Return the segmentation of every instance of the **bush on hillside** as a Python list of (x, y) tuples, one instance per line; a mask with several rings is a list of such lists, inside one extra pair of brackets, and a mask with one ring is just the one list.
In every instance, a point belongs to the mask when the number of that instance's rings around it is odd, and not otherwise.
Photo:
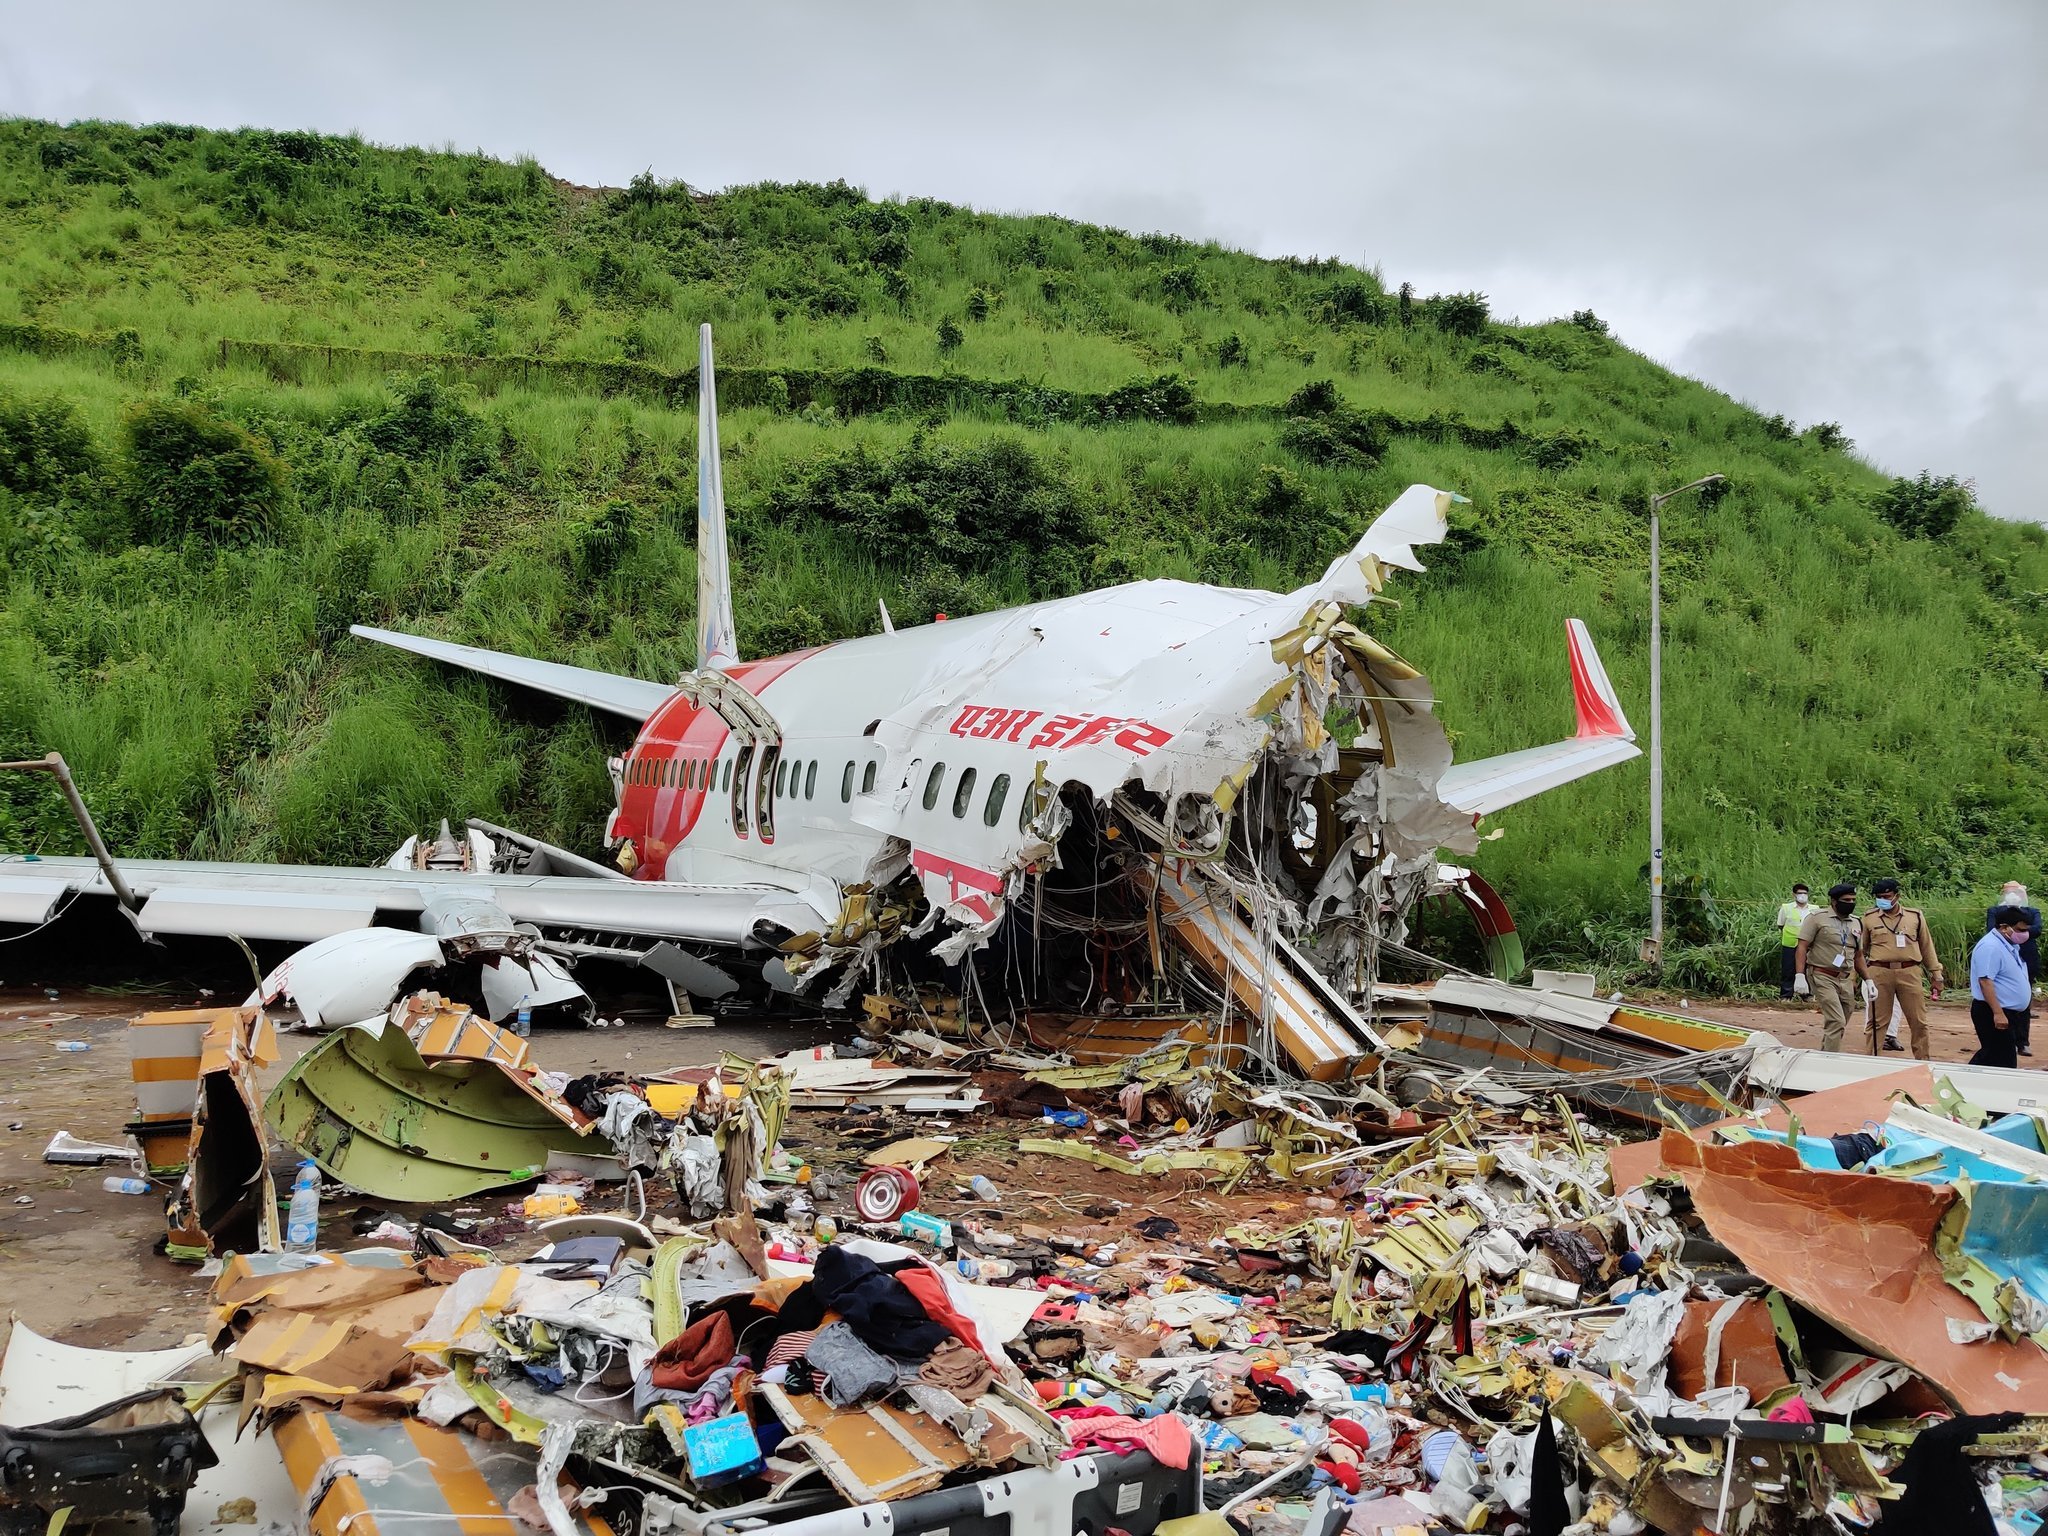
[(964, 333), (958, 323), (949, 316), (941, 320), (936, 330), (936, 340), (941, 351), (949, 352), (958, 348), (964, 341)]
[(1438, 328), (1447, 334), (1474, 337), (1484, 334), (1490, 318), (1488, 296), (1482, 293), (1468, 292), (1433, 296), (1425, 303)]
[(587, 581), (601, 580), (614, 572), (632, 548), (637, 536), (636, 509), (627, 501), (613, 498), (591, 515), (572, 521), (569, 528), (570, 563), (578, 576)]
[(1362, 279), (1352, 278), (1337, 282), (1319, 293), (1314, 302), (1315, 313), (1327, 323), (1383, 324), (1390, 318), (1392, 307), (1384, 294)]
[(1973, 483), (1953, 476), (1934, 477), (1924, 469), (1915, 479), (1897, 478), (1875, 497), (1875, 510), (1884, 521), (1905, 536), (1937, 540), (1951, 534), (1964, 515), (1975, 508)]
[(149, 401), (132, 408), (125, 422), (128, 492), (137, 530), (148, 542), (169, 543), (189, 536), (219, 544), (247, 543), (275, 533), (284, 510), (286, 479), (284, 465), (248, 431), (195, 401)]
[(1328, 467), (1361, 467), (1378, 463), (1392, 435), (1385, 416), (1357, 411), (1345, 405), (1333, 382), (1323, 379), (1303, 386), (1283, 406), (1288, 418), (1280, 433), (1281, 445), (1310, 463)]
[(794, 480), (768, 493), (765, 514), (778, 523), (802, 518), (849, 531), (867, 558), (881, 565), (967, 576), (1021, 564), (1035, 592), (1045, 596), (1069, 589), (1077, 571), (1072, 556), (1097, 542), (1094, 522), (1063, 475), (1015, 438), (1005, 437), (971, 447), (932, 443), (919, 437), (898, 454), (882, 456), (865, 447), (808, 461)]
[(412, 460), (438, 459), (473, 442), (482, 424), (478, 415), (435, 374), (393, 378), (397, 398), (389, 409), (368, 421), (363, 429), (366, 440), (376, 449)]
[(0, 487), (26, 498), (47, 498), (59, 495), (71, 480), (96, 475), (102, 467), (99, 451), (72, 403), (58, 397), (20, 398), (0, 394)]
[(807, 607), (798, 604), (764, 615), (750, 622), (743, 621), (744, 655), (760, 657), (776, 656), (825, 644), (834, 638), (823, 619)]

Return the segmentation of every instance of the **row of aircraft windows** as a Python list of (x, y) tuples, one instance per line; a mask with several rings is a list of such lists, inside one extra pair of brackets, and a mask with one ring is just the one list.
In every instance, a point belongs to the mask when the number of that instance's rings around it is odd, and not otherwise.
[[(639, 758), (628, 761), (625, 780), (629, 784), (698, 790), (730, 791), (733, 760)], [(819, 761), (777, 760), (774, 793), (777, 798), (815, 799)], [(986, 826), (997, 826), (1010, 788), (1009, 774), (995, 775), (982, 808), (982, 818)], [(951, 814), (964, 819), (972, 805), (979, 771), (971, 766), (962, 769), (955, 783)], [(947, 765), (940, 761), (930, 769), (921, 801), (926, 812), (935, 810), (942, 792)], [(856, 762), (847, 761), (841, 774), (840, 799), (847, 804), (853, 796)], [(875, 790), (878, 763), (869, 759), (861, 769), (860, 792), (867, 795)], [(1030, 801), (1028, 795), (1019, 810), (1028, 821)]]

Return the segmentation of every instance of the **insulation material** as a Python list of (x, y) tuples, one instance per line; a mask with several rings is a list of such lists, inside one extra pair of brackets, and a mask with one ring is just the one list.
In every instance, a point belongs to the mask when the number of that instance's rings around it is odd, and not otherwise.
[(1692, 1193), (1699, 1216), (1749, 1269), (1862, 1345), (1911, 1366), (1962, 1412), (2048, 1412), (2048, 1354), (2030, 1340), (1956, 1344), (1948, 1333), (1949, 1320), (1979, 1324), (1983, 1313), (1949, 1284), (1934, 1246), (1935, 1231), (1956, 1200), (1954, 1189), (1868, 1175), (1820, 1172), (1803, 1168), (1793, 1150), (1770, 1141), (1711, 1148), (1670, 1132), (1662, 1140), (1664, 1164), (1678, 1172)]

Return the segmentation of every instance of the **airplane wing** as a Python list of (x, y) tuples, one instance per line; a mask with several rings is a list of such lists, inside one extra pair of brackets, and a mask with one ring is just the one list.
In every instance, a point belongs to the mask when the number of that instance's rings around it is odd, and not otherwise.
[(1445, 803), (1475, 816), (1487, 815), (1543, 792), (1640, 755), (1632, 729), (1583, 622), (1575, 618), (1566, 621), (1577, 725), (1574, 739), (1450, 766), (1439, 778), (1438, 794)]
[[(411, 928), (432, 894), (454, 890), (489, 897), (514, 920), (554, 932), (649, 936), (731, 946), (750, 938), (756, 919), (779, 914), (803, 897), (783, 887), (750, 884), (704, 885), (564, 876), (123, 859), (118, 866), (140, 902), (139, 925), (145, 932), (307, 942), (383, 920)], [(91, 858), (0, 856), (0, 923), (39, 925), (54, 917), (70, 898), (114, 895)]]
[(362, 625), (351, 626), (353, 635), (613, 713), (642, 723), (675, 693), (670, 686), (563, 664), (540, 661), (451, 642), (440, 641)]

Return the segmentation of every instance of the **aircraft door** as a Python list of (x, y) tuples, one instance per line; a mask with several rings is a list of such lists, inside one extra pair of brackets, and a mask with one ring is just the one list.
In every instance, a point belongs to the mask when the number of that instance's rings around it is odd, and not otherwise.
[(774, 842), (774, 801), (777, 784), (777, 772), (780, 762), (780, 744), (769, 744), (760, 756), (755, 794), (756, 828), (761, 841), (765, 844)]
[(754, 747), (750, 742), (740, 747), (734, 762), (730, 788), (730, 811), (733, 830), (736, 837), (743, 840), (748, 839), (748, 796), (750, 792), (749, 773), (754, 755)]

